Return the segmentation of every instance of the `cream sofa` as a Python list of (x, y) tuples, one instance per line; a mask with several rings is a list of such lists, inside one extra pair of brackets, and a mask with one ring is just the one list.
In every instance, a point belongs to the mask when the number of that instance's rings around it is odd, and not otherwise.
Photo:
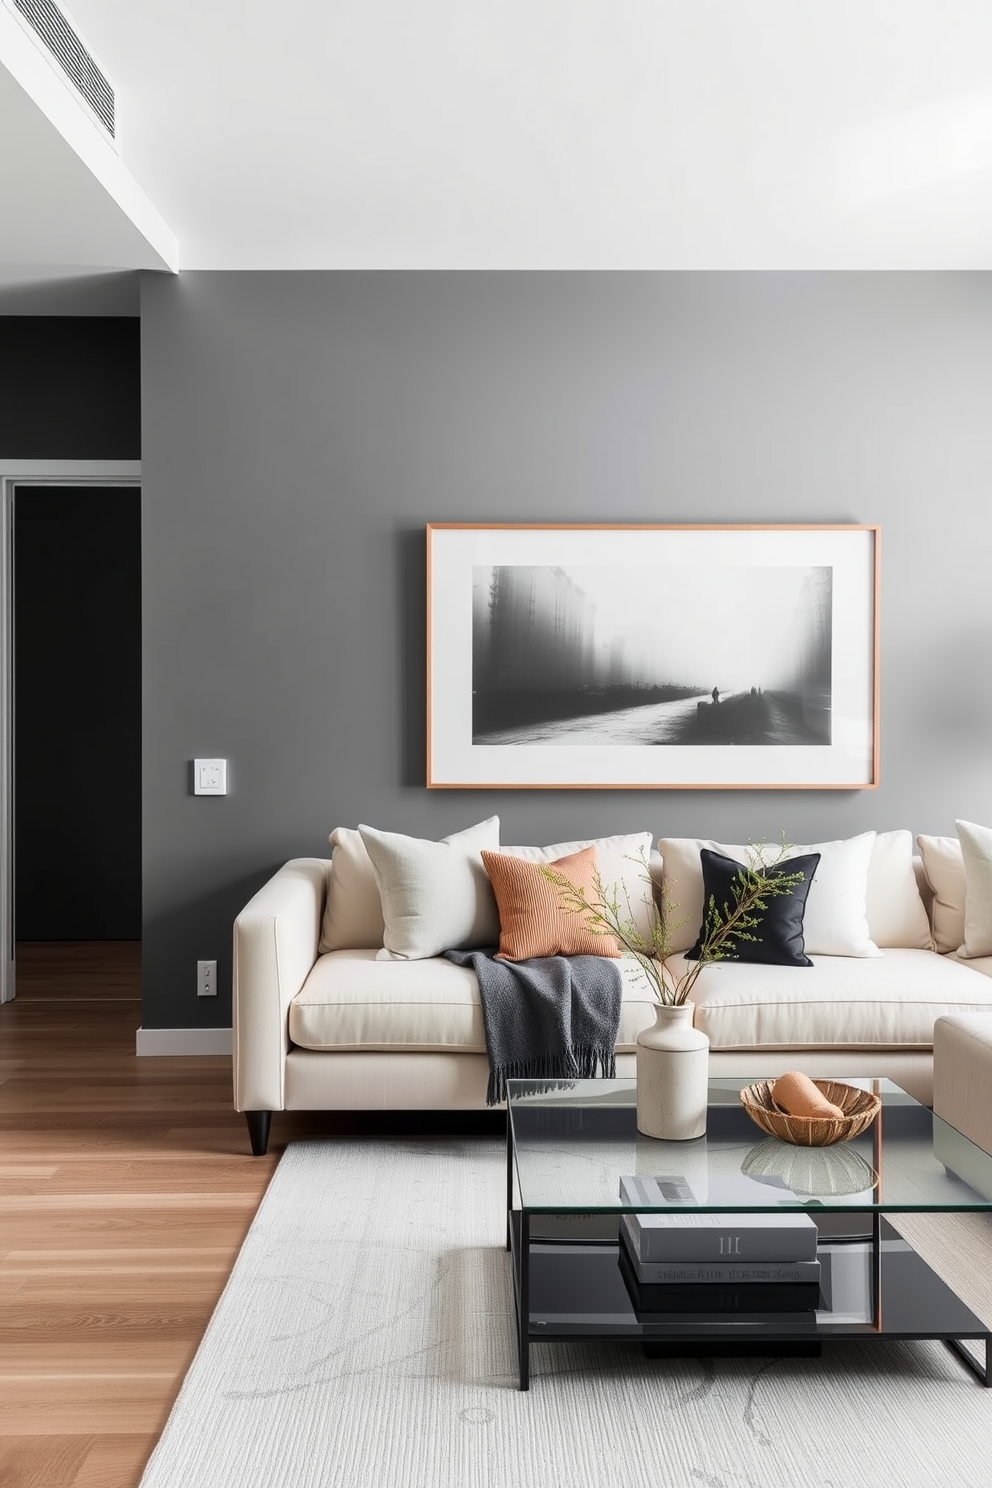
[[(272, 1112), (287, 1110), (465, 1110), (485, 1108), (488, 1068), (480, 1002), (474, 973), (443, 958), (382, 960), (383, 921), (376, 878), (354, 830), (335, 831), (332, 858), (296, 858), (283, 865), (246, 905), (234, 925), (233, 1032), (235, 1105), (247, 1118), (253, 1152), (265, 1152)], [(936, 899), (908, 830), (854, 838), (866, 870), (860, 887), (841, 878), (841, 895), (820, 894), (811, 935), (816, 877), (807, 902), (807, 944), (812, 968), (725, 963), (705, 968), (694, 989), (695, 1021), (710, 1037), (713, 1075), (764, 1076), (797, 1067), (818, 1076), (889, 1076), (929, 1105), (933, 1098), (933, 1023), (945, 1014), (992, 1012), (992, 959), (964, 963), (955, 953), (959, 917), (963, 926), (964, 875), (956, 891), (952, 850)], [(677, 954), (692, 944), (693, 862), (698, 862), (699, 839), (663, 839), (649, 861), (655, 895), (675, 881), (681, 908), (690, 911)], [(618, 1075), (634, 1075), (636, 1035), (653, 1021), (653, 997), (633, 961), (623, 961), (623, 1005), (616, 1047)], [(498, 849), (537, 860), (556, 857), (585, 843)], [(852, 861), (850, 844), (829, 844), (821, 867), (835, 870)], [(596, 839), (615, 857), (633, 838)], [(842, 935), (835, 920), (851, 921)]]

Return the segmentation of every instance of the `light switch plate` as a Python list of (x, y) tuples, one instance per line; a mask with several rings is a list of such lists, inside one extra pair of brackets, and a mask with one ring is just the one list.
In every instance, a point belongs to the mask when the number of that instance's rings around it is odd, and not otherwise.
[(195, 795), (225, 795), (227, 791), (227, 759), (194, 759), (193, 764), (193, 786)]

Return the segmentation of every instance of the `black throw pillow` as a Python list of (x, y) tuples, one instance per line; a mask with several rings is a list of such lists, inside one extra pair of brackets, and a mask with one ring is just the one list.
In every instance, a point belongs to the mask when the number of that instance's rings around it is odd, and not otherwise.
[[(802, 873), (803, 877), (790, 891), (769, 897), (765, 911), (757, 913), (761, 922), (750, 933), (760, 938), (756, 940), (738, 939), (726, 959), (755, 964), (810, 967), (814, 964), (805, 954), (803, 918), (810, 885), (820, 860), (819, 852), (787, 859), (768, 868), (754, 870), (761, 876)], [(704, 906), (708, 906), (712, 897), (723, 918), (727, 918), (736, 903), (733, 889), (734, 879), (748, 866), (707, 848), (700, 852), (703, 880)], [(695, 945), (686, 954), (687, 959), (699, 959), (705, 926), (701, 926)]]

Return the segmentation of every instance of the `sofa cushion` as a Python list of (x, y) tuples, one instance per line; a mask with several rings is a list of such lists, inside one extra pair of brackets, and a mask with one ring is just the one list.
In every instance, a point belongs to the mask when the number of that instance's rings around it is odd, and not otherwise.
[(379, 960), (432, 958), (447, 949), (471, 949), (495, 944), (500, 929), (495, 900), (482, 860), (481, 850), (498, 846), (499, 820), (495, 815), (481, 823), (437, 841), (386, 832), (360, 824), (359, 831), (373, 865), (381, 899), (384, 928)]
[(933, 893), (932, 915), (933, 935), (936, 949), (941, 953), (956, 952), (964, 940), (967, 883), (960, 841), (955, 837), (920, 835), (917, 839), (926, 879)]
[[(804, 950), (803, 916), (811, 882), (819, 860), (817, 853), (792, 859), (782, 871), (790, 876), (799, 875), (799, 882), (783, 892), (767, 894), (764, 910), (755, 908), (748, 917), (758, 922), (739, 936), (725, 953), (727, 959), (754, 964), (785, 965), (808, 968), (812, 965)], [(714, 903), (721, 922), (726, 923), (732, 916), (742, 886), (739, 881), (748, 866), (736, 859), (702, 848), (701, 855), (704, 904)], [(686, 954), (687, 959), (697, 960), (701, 956), (706, 926), (704, 922), (694, 945)], [(776, 877), (778, 869), (758, 870), (758, 877)]]
[(962, 852), (966, 884), (964, 933), (958, 954), (963, 958), (970, 959), (992, 955), (992, 830), (964, 820), (957, 820), (956, 825)]
[(373, 866), (358, 829), (337, 827), (329, 835), (332, 854), (319, 945), (319, 954), (339, 949), (360, 948), (379, 948), (383, 945), (384, 925), (379, 890)]
[(933, 950), (934, 944), (928, 914), (922, 898), (913, 857), (913, 838), (910, 831), (901, 829), (876, 833), (868, 868), (866, 910), (870, 937), (880, 949), (892, 947)]
[[(922, 950), (893, 948), (877, 958), (813, 957), (813, 968), (800, 976), (794, 968), (724, 963), (703, 968), (693, 989), (694, 1023), (709, 1036), (713, 1049), (800, 1048), (931, 1047), (934, 1019), (948, 1012), (992, 1010), (992, 984), (955, 960)], [(684, 956), (669, 959), (675, 975), (688, 966)]]
[[(359, 1050), (364, 1049), (485, 1053), (485, 1034), (475, 973), (441, 958), (417, 961), (378, 962), (374, 949), (336, 951), (320, 956), (289, 1009), (289, 1034), (293, 1044), (313, 1050)], [(624, 986), (617, 1046), (619, 1052), (633, 1052), (638, 1032), (653, 1024), (655, 1002), (644, 977), (632, 957), (618, 962)]]
[(951, 952), (947, 959), (957, 961), (968, 969), (979, 973), (987, 977), (992, 977), (992, 956), (969, 958), (964, 957), (958, 952)]
[[(319, 945), (320, 954), (342, 949), (383, 947), (385, 931), (380, 893), (373, 865), (357, 828), (336, 827), (328, 838), (333, 851)], [(499, 847), (500, 851), (536, 862), (546, 862), (595, 845), (603, 886), (620, 883), (631, 904), (631, 917), (644, 938), (649, 941), (656, 912), (651, 886), (644, 883), (640, 866), (641, 855), (648, 858), (655, 890), (660, 888), (662, 866), (660, 857), (652, 851), (652, 833), (646, 832), (558, 843), (547, 846), (521, 846)]]
[[(867, 921), (867, 873), (876, 834), (869, 832), (850, 839), (812, 845), (788, 847), (789, 858), (819, 853), (820, 860), (807, 897), (804, 921), (805, 950), (808, 955), (876, 957), (880, 951), (870, 936)], [(747, 846), (722, 844), (711, 840), (684, 838), (662, 838), (657, 844), (664, 860), (665, 893), (675, 905), (670, 942), (672, 952), (683, 952), (695, 943), (702, 922), (703, 890), (700, 851), (705, 848), (748, 863), (754, 853)], [(769, 863), (775, 863), (777, 851), (774, 845), (765, 853)]]
[[(603, 889), (610, 892), (615, 885), (621, 905), (643, 939), (650, 944), (657, 917), (655, 894), (660, 885), (662, 868), (661, 860), (657, 853), (652, 853), (652, 833), (621, 834), (603, 838), (566, 841), (542, 847), (524, 846), (500, 846), (499, 851), (504, 854), (523, 858), (527, 861), (545, 863), (571, 855), (591, 846), (596, 848), (598, 870)], [(644, 880), (646, 862), (649, 882)]]
[(590, 926), (584, 913), (567, 907), (563, 890), (545, 876), (545, 869), (554, 869), (587, 902), (596, 903), (597, 850), (591, 847), (545, 864), (528, 862), (512, 855), (483, 850), (482, 859), (494, 891), (499, 912), (499, 948), (496, 959), (521, 961), (539, 957), (593, 955), (617, 959), (621, 952), (613, 935)]

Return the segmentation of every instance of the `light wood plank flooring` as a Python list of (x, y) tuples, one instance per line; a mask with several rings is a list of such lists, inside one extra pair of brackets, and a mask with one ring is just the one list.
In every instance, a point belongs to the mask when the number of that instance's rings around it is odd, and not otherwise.
[(135, 1034), (140, 1022), (140, 945), (129, 943), (18, 944), (16, 1001), (0, 1007), (0, 1485), (4, 1488), (133, 1488), (140, 1478), (279, 1157), (292, 1138), (349, 1134), (428, 1133), (494, 1135), (504, 1128), (499, 1113), (350, 1113), (276, 1114), (267, 1157), (251, 1158), (244, 1119), (232, 1109), (230, 1058), (136, 1058)]
[(137, 1483), (287, 1138), (308, 1130), (308, 1118), (276, 1118), (268, 1157), (251, 1158), (243, 1121), (233, 1110), (229, 1058), (135, 1058), (135, 1032), (140, 1022), (140, 946), (131, 942), (18, 946), (18, 997), (0, 1009), (0, 1479), (4, 1488), (128, 1488)]

